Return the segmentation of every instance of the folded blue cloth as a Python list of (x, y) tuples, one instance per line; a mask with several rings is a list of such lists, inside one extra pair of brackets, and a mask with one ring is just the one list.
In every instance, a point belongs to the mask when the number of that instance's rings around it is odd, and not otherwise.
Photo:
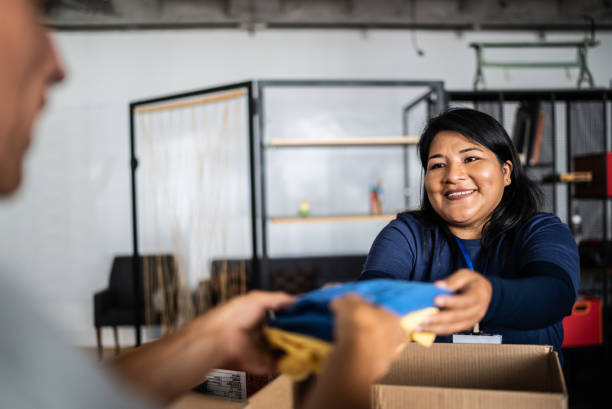
[(334, 317), (329, 308), (329, 303), (335, 299), (351, 293), (356, 294), (373, 304), (402, 316), (418, 310), (435, 306), (433, 301), (436, 296), (442, 294), (450, 294), (450, 291), (441, 289), (429, 283), (404, 281), (385, 279), (372, 280), (342, 284), (313, 291), (299, 297), (294, 305), (287, 310), (276, 312), (275, 317), (268, 322), (268, 326), (279, 328), (287, 331), (315, 337), (329, 342), (333, 342), (333, 335)]

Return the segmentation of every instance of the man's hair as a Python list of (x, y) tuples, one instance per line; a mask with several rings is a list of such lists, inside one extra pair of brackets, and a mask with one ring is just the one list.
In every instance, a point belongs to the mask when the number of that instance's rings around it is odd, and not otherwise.
[[(496, 156), (500, 164), (510, 160), (513, 165), (511, 175), (511, 184), (505, 187), (502, 199), (483, 228), (481, 239), (482, 247), (486, 252), (490, 249), (501, 235), (515, 228), (540, 210), (543, 200), (542, 192), (536, 184), (530, 180), (521, 164), (516, 149), (502, 125), (492, 117), (477, 110), (466, 108), (454, 108), (430, 119), (419, 141), (418, 149), (423, 170), (426, 173), (430, 147), (435, 136), (442, 131), (453, 131), (461, 134), (468, 139), (492, 151)], [(436, 226), (441, 228), (455, 254), (455, 241), (446, 223), (434, 210), (424, 189), (419, 213), (430, 227)]]

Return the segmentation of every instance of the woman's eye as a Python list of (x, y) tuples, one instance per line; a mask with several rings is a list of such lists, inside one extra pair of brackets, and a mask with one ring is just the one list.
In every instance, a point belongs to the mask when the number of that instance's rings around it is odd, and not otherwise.
[(430, 169), (436, 169), (444, 167), (444, 164), (442, 163), (435, 163), (430, 166)]
[(466, 163), (471, 162), (478, 160), (480, 159), (476, 157), (467, 157), (465, 160)]

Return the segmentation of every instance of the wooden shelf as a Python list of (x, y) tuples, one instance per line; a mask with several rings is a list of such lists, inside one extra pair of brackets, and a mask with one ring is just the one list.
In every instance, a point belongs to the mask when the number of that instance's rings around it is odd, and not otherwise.
[(392, 221), (396, 216), (395, 212), (394, 214), (368, 215), (342, 215), (320, 216), (292, 217), (271, 217), (268, 219), (271, 223), (280, 224), (305, 223), (315, 223), (330, 222), (334, 223), (339, 222), (352, 222), (375, 221)]
[(342, 138), (302, 138), (270, 139), (265, 146), (269, 147), (322, 147), (345, 146), (389, 146), (416, 145), (421, 137), (415, 136), (401, 136), (399, 137), (364, 137)]

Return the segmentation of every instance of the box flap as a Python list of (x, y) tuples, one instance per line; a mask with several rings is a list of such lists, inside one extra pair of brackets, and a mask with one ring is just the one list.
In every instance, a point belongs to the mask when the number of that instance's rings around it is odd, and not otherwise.
[(565, 386), (556, 355), (550, 346), (530, 345), (449, 344), (435, 344), (428, 348), (415, 344), (408, 344), (389, 372), (379, 383), (389, 385), (430, 386), (461, 388), (549, 392), (566, 394)]
[(567, 396), (568, 394), (562, 367), (556, 352), (552, 352), (549, 356), (549, 373), (552, 375), (547, 379), (550, 383), (550, 390), (557, 392), (559, 391), (563, 394)]

